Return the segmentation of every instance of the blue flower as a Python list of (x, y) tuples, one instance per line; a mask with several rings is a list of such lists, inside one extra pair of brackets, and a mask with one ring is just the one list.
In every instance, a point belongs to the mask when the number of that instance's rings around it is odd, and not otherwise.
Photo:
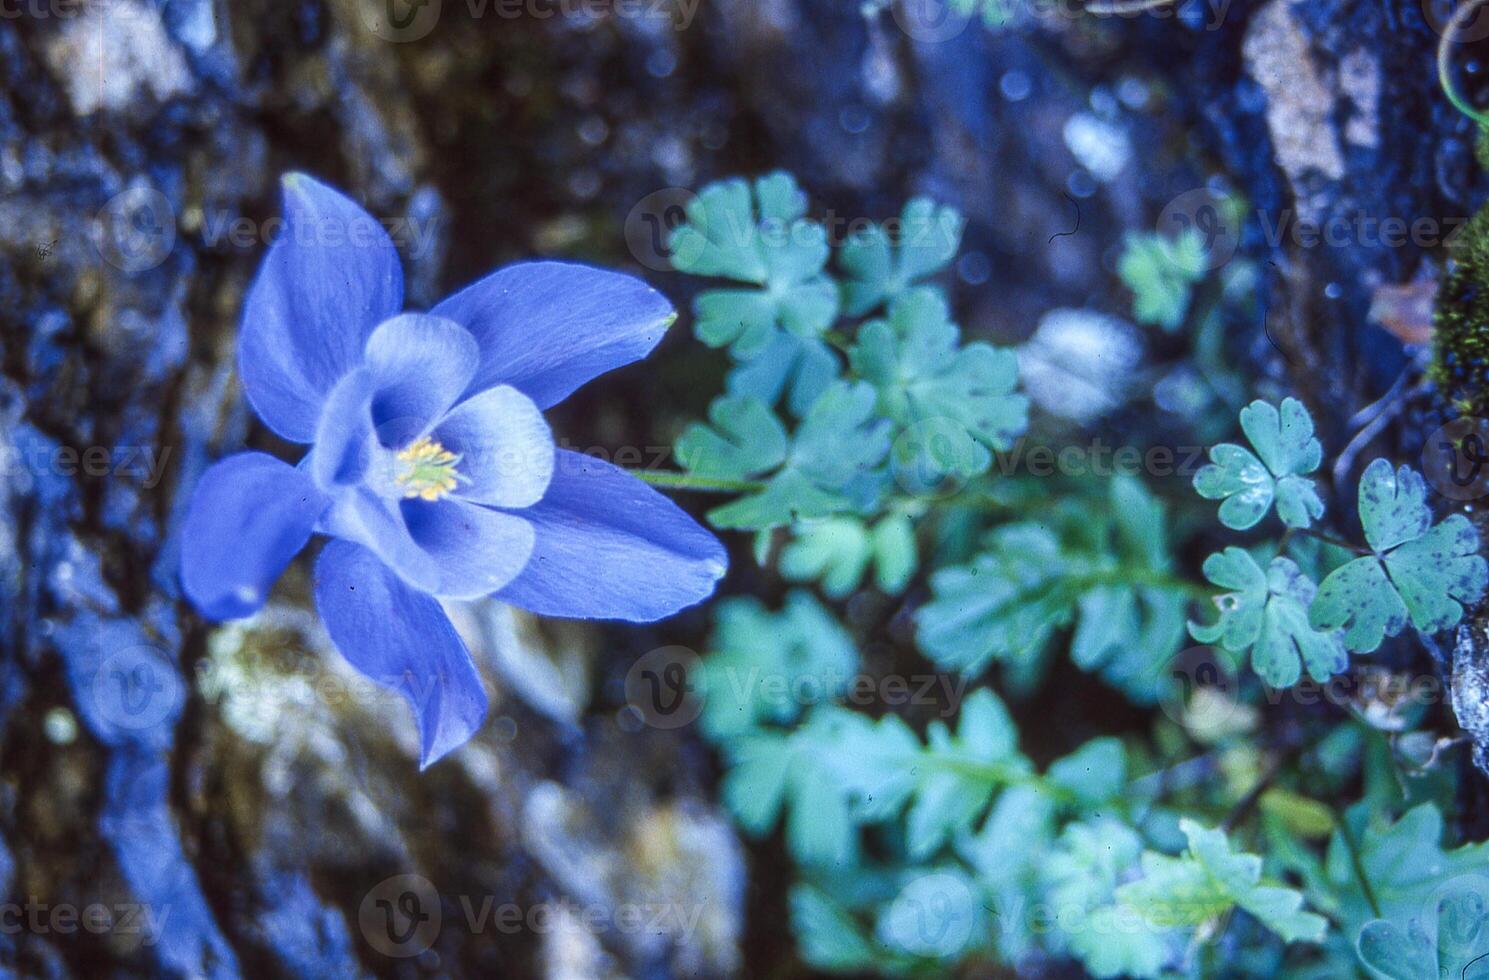
[(438, 601), (490, 596), (546, 616), (652, 621), (709, 597), (727, 564), (719, 541), (663, 496), (623, 470), (593, 457), (556, 448), (542, 412), (597, 375), (648, 355), (676, 316), (664, 297), (630, 276), (572, 264), (534, 261), (502, 268), (423, 313), (402, 312), (402, 273), (396, 250), (381, 226), (349, 199), (307, 176), (292, 173), (283, 180), (285, 222), (245, 300), (238, 363), (249, 402), (269, 428), (286, 440), (311, 446), (297, 467), (256, 451), (231, 456), (210, 467), (197, 487), (182, 528), (182, 584), (203, 615), (216, 620), (247, 616), (261, 607), (273, 583), (314, 533), (330, 536), (315, 566), (315, 596), (320, 615), (339, 651), (361, 672), (404, 695), (419, 718), (423, 767), (467, 741), (485, 718), (486, 700), (476, 666)]

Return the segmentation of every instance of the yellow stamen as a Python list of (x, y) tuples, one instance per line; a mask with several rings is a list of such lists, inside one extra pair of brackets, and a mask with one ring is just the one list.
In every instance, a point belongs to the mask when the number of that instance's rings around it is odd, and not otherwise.
[(464, 478), (455, 470), (462, 456), (450, 452), (428, 436), (424, 436), (397, 453), (395, 457), (401, 468), (395, 479), (404, 489), (405, 499), (417, 498), (433, 502), (441, 499), (452, 491)]

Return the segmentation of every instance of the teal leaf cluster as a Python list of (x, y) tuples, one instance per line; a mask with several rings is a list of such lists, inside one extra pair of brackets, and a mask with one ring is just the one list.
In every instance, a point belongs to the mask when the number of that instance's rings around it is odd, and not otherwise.
[[(1363, 927), (1357, 939), (1357, 950), (1361, 962), (1382, 980), (1439, 980), (1449, 978), (1483, 980), (1489, 976), (1489, 922), (1483, 896), (1479, 891), (1465, 889), (1449, 893), (1437, 903), (1435, 922), (1414, 920), (1404, 929), (1387, 920), (1374, 920)], [(1428, 924), (1435, 927), (1430, 934)]]
[(779, 562), (781, 574), (789, 580), (799, 582), (820, 581), (822, 591), (831, 598), (842, 599), (858, 590), (870, 565), (875, 569), (874, 583), (882, 592), (893, 595), (902, 592), (916, 571), (918, 559), (914, 528), (910, 518), (903, 514), (889, 514), (871, 527), (857, 517), (845, 516), (800, 522), (795, 526), (795, 537), (782, 551)]
[(1314, 681), (1323, 682), (1346, 668), (1349, 656), (1338, 633), (1316, 630), (1309, 622), (1308, 609), (1318, 589), (1291, 558), (1274, 557), (1265, 571), (1245, 549), (1230, 547), (1205, 559), (1204, 573), (1212, 583), (1230, 591), (1216, 598), (1221, 617), (1212, 625), (1190, 624), (1192, 637), (1204, 643), (1214, 643), (1235, 654), (1250, 651), (1252, 667), (1263, 680), (1276, 689), (1295, 685), (1301, 675), (1300, 662)]
[(735, 356), (747, 360), (765, 352), (782, 329), (802, 338), (815, 338), (828, 328), (838, 313), (838, 288), (823, 271), (830, 253), (824, 227), (806, 218), (807, 198), (790, 175), (776, 171), (751, 183), (735, 178), (710, 185), (686, 206), (686, 222), (672, 231), (669, 246), (674, 267), (696, 275), (731, 279), (757, 288), (718, 289), (701, 292), (694, 303), (698, 339), (713, 347), (728, 346)]
[(1255, 452), (1231, 443), (1218, 444), (1210, 452), (1212, 463), (1202, 468), (1193, 481), (1197, 492), (1207, 499), (1223, 501), (1218, 514), (1223, 524), (1237, 530), (1249, 529), (1261, 521), (1275, 502), (1279, 518), (1289, 527), (1306, 528), (1323, 515), (1324, 507), (1313, 482), (1305, 477), (1317, 469), (1322, 459), (1322, 446), (1314, 436), (1313, 420), (1301, 402), (1287, 397), (1279, 409), (1263, 401), (1254, 401), (1240, 412), (1241, 426)]
[(895, 465), (897, 472), (908, 473), (932, 486), (944, 475), (964, 479), (987, 471), (994, 451), (1008, 449), (1028, 425), (1028, 397), (1017, 393), (1018, 369), (1014, 353), (983, 343), (961, 344), (958, 326), (951, 322), (946, 301), (937, 291), (922, 288), (900, 293), (889, 306), (888, 318), (865, 323), (849, 358), (857, 373), (877, 389), (879, 411), (902, 429), (920, 427), (926, 430), (923, 437), (897, 440)]
[(1201, 234), (1191, 227), (1173, 239), (1157, 233), (1130, 233), (1125, 237), (1123, 251), (1118, 261), (1118, 274), (1133, 294), (1133, 316), (1138, 322), (1161, 327), (1170, 333), (1182, 326), (1190, 305), (1193, 286), (1204, 278), (1208, 265), (1208, 257)]
[(861, 382), (838, 382), (820, 395), (791, 435), (765, 403), (749, 398), (720, 398), (709, 408), (711, 425), (693, 424), (676, 443), (679, 460), (691, 473), (728, 480), (764, 482), (762, 487), (711, 511), (708, 519), (719, 528), (756, 529), (785, 525), (800, 519), (820, 518), (853, 508), (858, 493), (876, 493), (876, 474), (889, 449), (889, 422), (876, 416), (874, 389)]
[(849, 236), (839, 252), (838, 263), (846, 276), (843, 286), (843, 307), (848, 316), (858, 316), (868, 313), (887, 300), (897, 297), (920, 281), (945, 267), (955, 255), (960, 245), (965, 219), (956, 211), (923, 198), (917, 198), (907, 203), (898, 219), (891, 223), (873, 224)]
[(1297, 890), (1263, 882), (1261, 858), (1234, 851), (1223, 830), (1207, 828), (1186, 818), (1179, 823), (1189, 845), (1186, 854), (1175, 857), (1149, 851), (1142, 858), (1142, 878), (1119, 888), (1116, 898), (1151, 920), (1182, 926), (1199, 926), (1239, 906), (1287, 942), (1302, 941), (1321, 942), (1328, 923), (1322, 916), (1303, 910), (1303, 896)]
[(1081, 508), (1066, 515), (1062, 528), (1034, 521), (1004, 525), (991, 532), (982, 551), (970, 563), (937, 571), (931, 579), (932, 598), (917, 614), (919, 646), (942, 667), (976, 675), (992, 660), (1020, 660), (1042, 651), (1057, 631), (1072, 626), (1071, 657), (1081, 669), (1096, 670), (1139, 702), (1151, 703), (1157, 697), (1161, 668), (1183, 638), (1190, 591), (1171, 571), (1164, 507), (1136, 479), (1123, 476), (1112, 480), (1105, 514)]
[(1479, 601), (1489, 581), (1489, 566), (1478, 552), (1479, 535), (1467, 518), (1459, 513), (1433, 526), (1424, 478), (1409, 467), (1392, 468), (1388, 460), (1378, 459), (1369, 464), (1359, 484), (1359, 515), (1371, 553), (1349, 562), (1324, 578), (1310, 612), (1311, 623), (1320, 630), (1344, 630), (1344, 642), (1352, 651), (1373, 652), (1387, 636), (1399, 635), (1408, 622), (1426, 634), (1454, 626), (1463, 616), (1464, 606)]

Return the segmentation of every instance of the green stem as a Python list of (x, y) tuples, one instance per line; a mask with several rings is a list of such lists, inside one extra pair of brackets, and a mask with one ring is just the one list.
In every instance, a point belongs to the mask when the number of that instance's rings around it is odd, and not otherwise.
[(1335, 823), (1348, 852), (1353, 870), (1375, 917), (1382, 917), (1381, 909), (1374, 893), (1360, 855), (1358, 844), (1344, 814), (1335, 810)]
[(757, 481), (732, 480), (668, 471), (633, 469), (626, 472), (653, 486), (665, 488), (720, 493), (747, 493), (760, 492), (765, 488), (765, 484)]
[(1075, 802), (1077, 798), (1074, 793), (1050, 781), (1036, 772), (1002, 763), (978, 760), (952, 755), (929, 754), (917, 760), (918, 764), (989, 783), (994, 786), (1013, 786), (1024, 785), (1033, 786), (1062, 802)]
[(1101, 585), (1126, 585), (1145, 586), (1183, 592), (1193, 599), (1200, 601), (1212, 600), (1216, 594), (1214, 590), (1182, 578), (1148, 569), (1124, 566), (1108, 571), (1074, 577), (1083, 590), (1086, 586)]
[[(1373, 553), (1369, 549), (1360, 546), (1334, 536), (1307, 528), (1289, 528), (1288, 534), (1293, 531), (1345, 550), (1361, 555)], [(1283, 547), (1286, 543), (1286, 538), (1284, 538)]]

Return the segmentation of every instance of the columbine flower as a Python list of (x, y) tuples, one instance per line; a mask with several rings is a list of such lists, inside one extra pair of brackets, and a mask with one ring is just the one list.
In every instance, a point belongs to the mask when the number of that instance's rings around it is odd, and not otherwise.
[(470, 655), (437, 600), (490, 596), (546, 616), (651, 621), (707, 598), (727, 566), (721, 544), (671, 502), (619, 468), (589, 456), (557, 449), (542, 413), (589, 379), (649, 354), (676, 316), (664, 297), (632, 277), (572, 264), (534, 261), (501, 269), (423, 313), (402, 313), (402, 271), (392, 241), (358, 205), (307, 176), (284, 178), (285, 231), (270, 249), (245, 302), (238, 362), (249, 402), (274, 433), (312, 448), (297, 467), (255, 451), (231, 456), (208, 469), (196, 490), (183, 526), (182, 580), (187, 596), (210, 619), (242, 618), (261, 607), (272, 584), (315, 532), (331, 536), (316, 565), (316, 605), (333, 641), (355, 668), (405, 695), (419, 718), (423, 767), (469, 739), (485, 717), (486, 699)]

